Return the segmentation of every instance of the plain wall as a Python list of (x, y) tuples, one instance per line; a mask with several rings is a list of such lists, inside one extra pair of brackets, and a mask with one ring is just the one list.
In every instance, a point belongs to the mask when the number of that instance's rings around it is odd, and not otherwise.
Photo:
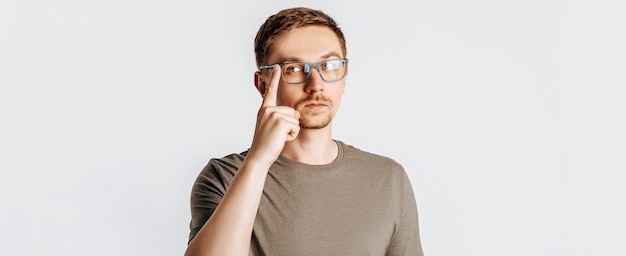
[(186, 247), (190, 217), (189, 198), (192, 182), (210, 158), (246, 150), (250, 143), (261, 98), (253, 87), (254, 58), (252, 42), (259, 26), (270, 15), (286, 7), (306, 6), (326, 11), (338, 21), (347, 38), (350, 73), (342, 105), (334, 124), (334, 137), (359, 148), (392, 157), (404, 166), (411, 179), (419, 208), (422, 240), (425, 253), (432, 256), (625, 255), (626, 221), (624, 178), (626, 149), (626, 103), (624, 5), (618, 1), (459, 1), (147, 1), (4, 1), (0, 1), (0, 246), (0, 255), (182, 255)]

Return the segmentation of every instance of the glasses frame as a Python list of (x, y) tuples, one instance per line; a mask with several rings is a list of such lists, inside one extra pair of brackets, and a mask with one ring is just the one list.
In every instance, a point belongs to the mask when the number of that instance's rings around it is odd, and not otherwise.
[[(283, 66), (290, 64), (302, 64), (307, 65), (312, 68), (316, 69), (321, 79), (326, 82), (335, 82), (341, 80), (346, 76), (347, 70), (348, 58), (342, 59), (333, 59), (322, 61), (317, 63), (295, 62), (286, 62), (278, 64), (282, 70)], [(320, 65), (330, 61), (341, 61), (341, 65), (343, 65), (344, 71), (341, 77), (336, 79), (329, 80), (325, 79), (319, 69)], [(301, 82), (293, 83), (295, 82), (288, 82), (284, 77), (282, 71), (281, 74), (282, 81), (288, 84), (301, 84), (307, 82), (310, 78), (312, 69), (308, 69), (310, 70), (306, 75), (305, 79)], [(261, 71), (269, 69), (273, 69), (275, 64), (264, 65), (259, 67), (260, 72)]]

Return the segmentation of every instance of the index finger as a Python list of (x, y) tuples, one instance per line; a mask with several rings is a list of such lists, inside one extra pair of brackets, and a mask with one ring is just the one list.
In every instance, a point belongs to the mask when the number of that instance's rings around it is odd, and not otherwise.
[(277, 92), (281, 75), (281, 70), (279, 65), (275, 64), (272, 71), (272, 76), (267, 86), (266, 87), (265, 93), (263, 99), (263, 106), (276, 106)]

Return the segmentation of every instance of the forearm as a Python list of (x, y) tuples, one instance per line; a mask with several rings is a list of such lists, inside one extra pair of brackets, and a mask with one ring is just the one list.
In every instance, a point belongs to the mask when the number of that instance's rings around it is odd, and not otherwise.
[(244, 161), (234, 178), (221, 201), (209, 219), (195, 237), (189, 244), (185, 255), (189, 256), (210, 255), (248, 255), (252, 230), (254, 223), (267, 174), (269, 167), (264, 165), (252, 163)]
[[(260, 202), (269, 168), (278, 157), (283, 149), (286, 141), (291, 141), (296, 138), (300, 129), (299, 122), (300, 113), (290, 106), (277, 106), (277, 94), (281, 73), (280, 67), (276, 64), (270, 81), (259, 86), (264, 92), (263, 102), (257, 116), (257, 123), (252, 144), (245, 159), (233, 179), (215, 210), (198, 233), (189, 244), (186, 252), (186, 256), (213, 255), (223, 256), (228, 255), (248, 255), (249, 251), (252, 230)], [(255, 75), (257, 83), (261, 80), (261, 75), (258, 71)]]

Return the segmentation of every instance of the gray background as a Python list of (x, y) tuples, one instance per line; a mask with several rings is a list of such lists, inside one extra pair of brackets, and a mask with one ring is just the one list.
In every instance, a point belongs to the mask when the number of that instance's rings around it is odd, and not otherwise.
[(420, 212), (422, 241), (427, 255), (599, 255), (625, 255), (626, 229), (624, 199), (626, 104), (624, 6), (618, 1), (458, 1), (227, 1), (0, 1), (0, 255), (182, 255), (188, 239), (189, 195), (194, 178), (210, 158), (246, 150), (252, 137), (256, 112), (261, 100), (253, 86), (254, 61), (252, 43), (257, 29), (267, 16), (283, 8), (302, 5), (322, 9), (337, 19), (346, 34), (351, 70), (342, 106), (334, 126), (334, 137), (367, 150), (393, 157), (405, 166), (413, 184)]

